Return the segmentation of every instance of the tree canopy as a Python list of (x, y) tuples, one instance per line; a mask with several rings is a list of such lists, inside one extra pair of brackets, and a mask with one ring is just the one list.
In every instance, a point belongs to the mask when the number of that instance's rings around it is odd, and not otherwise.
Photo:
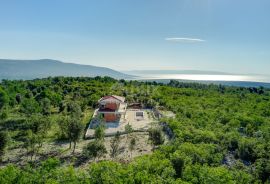
[[(260, 183), (270, 183), (270, 90), (262, 87), (256, 88), (234, 87), (210, 84), (187, 83), (176, 81), (166, 83), (117, 80), (107, 77), (90, 78), (86, 77), (55, 77), (50, 78), (22, 81), (15, 81), (3, 80), (0, 84), (0, 111), (5, 112), (6, 116), (0, 120), (1, 152), (0, 183), (131, 183)], [(173, 136), (164, 142), (165, 129), (149, 129), (149, 138), (153, 145), (160, 145), (151, 154), (137, 157), (128, 163), (106, 160), (89, 164), (86, 168), (76, 168), (76, 164), (70, 161), (66, 163), (64, 158), (51, 158), (43, 160), (43, 151), (38, 148), (40, 144), (57, 145), (57, 141), (69, 141), (74, 144), (83, 139), (83, 130), (87, 126), (99, 98), (111, 94), (125, 96), (128, 103), (140, 103), (144, 107), (171, 111), (175, 114), (175, 118), (163, 116), (159, 121), (170, 129)], [(94, 158), (102, 157), (107, 150), (104, 144), (104, 127), (98, 127), (95, 134), (97, 140), (85, 145), (84, 153), (87, 158)], [(18, 166), (9, 163), (8, 154), (21, 149), (28, 149), (30, 154), (34, 153), (38, 157), (35, 161), (23, 166)], [(131, 141), (126, 141), (130, 146), (131, 151), (138, 147), (136, 137), (131, 137)], [(118, 142), (115, 138), (111, 145), (114, 150), (118, 150)], [(6, 134), (2, 134), (3, 131), (10, 136), (10, 141), (6, 141)], [(130, 130), (127, 126), (126, 131), (132, 134)]]

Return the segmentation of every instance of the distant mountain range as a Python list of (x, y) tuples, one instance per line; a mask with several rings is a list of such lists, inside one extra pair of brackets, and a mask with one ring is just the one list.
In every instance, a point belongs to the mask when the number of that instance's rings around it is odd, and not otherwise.
[(134, 76), (129, 75), (107, 68), (88, 65), (84, 65), (69, 63), (65, 63), (60, 61), (48, 59), (32, 60), (20, 60), (0, 59), (0, 79), (28, 79), (43, 78), (51, 76), (74, 76), (72, 77), (81, 76), (86, 76), (90, 77), (101, 76), (107, 76), (118, 79), (124, 79), (131, 78)]
[[(211, 71), (191, 70), (136, 70), (120, 72), (104, 67), (100, 67), (89, 65), (84, 65), (71, 63), (67, 63), (56, 60), (49, 59), (31, 60), (22, 60), (0, 59), (0, 81), (3, 79), (7, 79), (14, 80), (12, 79), (23, 80), (51, 77), (58, 76), (64, 76), (79, 77), (83, 76), (87, 77), (104, 76), (108, 76), (117, 79), (152, 81), (152, 80), (167, 83), (171, 79), (187, 82), (210, 83), (228, 85), (234, 86), (255, 87), (262, 86), (270, 88), (270, 83), (268, 83), (270, 76), (263, 78), (254, 74), (249, 74), (253, 80), (245, 81), (227, 81), (221, 80), (217, 81), (197, 80), (187, 80), (172, 78), (168, 78), (168, 76), (174, 76), (171, 74), (188, 75), (225, 75), (238, 75), (224, 72)], [(154, 76), (162, 76), (156, 78)]]

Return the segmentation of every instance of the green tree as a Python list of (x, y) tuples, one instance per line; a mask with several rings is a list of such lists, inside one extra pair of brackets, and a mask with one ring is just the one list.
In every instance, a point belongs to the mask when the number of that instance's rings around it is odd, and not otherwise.
[(51, 101), (47, 98), (45, 98), (41, 100), (41, 106), (42, 114), (45, 115), (50, 115), (51, 113)]
[(130, 152), (130, 158), (132, 158), (132, 154), (135, 149), (136, 143), (136, 139), (133, 137), (130, 141), (128, 148)]
[(32, 115), (32, 116), (27, 119), (29, 120), (27, 120), (30, 125), (30, 128), (33, 134), (34, 134), (35, 140), (37, 144), (37, 148), (40, 149), (41, 147), (42, 149), (43, 143), (51, 127), (51, 123), (50, 119), (46, 116), (38, 115)]
[(82, 133), (83, 129), (84, 128), (82, 123), (81, 120), (74, 117), (68, 119), (68, 129), (67, 127), (69, 141), (70, 143), (70, 150), (71, 148), (71, 144), (73, 141), (73, 149), (72, 153), (76, 152), (75, 151), (76, 145), (80, 138)]
[(80, 105), (78, 103), (71, 101), (73, 102), (69, 102), (67, 105), (67, 110), (69, 114), (73, 117), (80, 118), (82, 113), (82, 111)]
[(114, 137), (110, 142), (110, 148), (111, 146), (110, 155), (113, 159), (117, 157), (120, 153), (120, 140), (121, 142), (120, 132), (117, 131), (117, 132)]
[(132, 181), (130, 182), (127, 180), (129, 176), (128, 176), (126, 168), (122, 167), (123, 166), (119, 163), (110, 161), (102, 161), (100, 162), (91, 164), (88, 171), (91, 179), (91, 183), (96, 184), (104, 183), (109, 184), (131, 183), (136, 183)]
[(267, 181), (270, 182), (270, 160), (268, 159), (258, 159), (255, 163), (255, 167), (256, 171), (255, 169), (256, 176), (257, 178), (262, 180), (263, 183), (267, 183)]
[(128, 165), (128, 172), (129, 177), (127, 177), (127, 181), (124, 182), (127, 183), (174, 183), (174, 180), (175, 172), (171, 162), (162, 155), (157, 153), (153, 153), (153, 155), (145, 155), (137, 158), (132, 162)]
[(125, 131), (127, 134), (126, 144), (127, 143), (128, 143), (130, 136), (130, 135), (133, 131), (133, 129), (131, 125), (130, 124), (126, 124), (128, 125), (125, 125)]
[(35, 156), (39, 149), (38, 144), (38, 139), (37, 135), (32, 132), (32, 130), (28, 130), (26, 134), (27, 134), (25, 144), (24, 142), (24, 147), (25, 147), (28, 153), (28, 155), (30, 155), (31, 162), (33, 160), (33, 156)]
[(177, 178), (181, 178), (182, 176), (183, 171), (184, 167), (184, 159), (180, 156), (182, 155), (177, 154), (177, 152), (175, 152), (171, 157), (171, 159), (170, 159), (174, 168), (175, 172), (176, 172), (176, 176)]
[(256, 145), (257, 143), (255, 139), (250, 139), (244, 138), (240, 143), (240, 145), (238, 149), (239, 155), (240, 158), (246, 161), (254, 162), (256, 159), (256, 150), (255, 152)]
[(84, 149), (83, 152), (84, 156), (88, 157), (89, 158), (93, 158), (95, 161), (97, 157), (98, 159), (103, 156), (103, 155), (107, 153), (106, 147), (105, 146), (103, 142), (98, 140), (95, 140), (89, 143), (88, 144)]
[[(221, 166), (219, 167), (211, 167), (204, 165), (205, 166), (197, 165), (190, 165), (186, 167), (184, 172), (183, 174), (183, 178), (187, 181), (193, 183), (207, 184), (210, 183), (215, 184), (226, 183), (231, 184), (238, 183), (234, 177), (233, 173), (231, 172), (226, 168)], [(250, 179), (247, 183), (251, 183)]]
[(82, 123), (81, 118), (82, 113), (81, 108), (76, 102), (69, 102), (67, 106), (67, 110), (69, 115), (70, 115), (70, 118), (67, 119), (68, 123), (67, 129), (67, 134), (70, 144), (70, 150), (71, 148), (71, 144), (73, 141), (73, 149), (72, 153), (76, 152), (75, 151), (76, 145), (80, 138), (84, 127)]
[(69, 124), (69, 120), (68, 116), (58, 116), (57, 120), (58, 130), (56, 133), (57, 134), (57, 138), (61, 140), (61, 139), (65, 140), (68, 139), (69, 129), (68, 130)]
[(0, 111), (7, 103), (8, 105), (9, 99), (9, 98), (6, 92), (0, 87)]
[(38, 103), (35, 99), (31, 98), (30, 99), (26, 98), (25, 98), (21, 104), (21, 111), (29, 116), (35, 113), (39, 113), (41, 111), (40, 107)]
[(165, 139), (164, 138), (164, 137), (160, 128), (153, 128), (149, 130), (149, 139), (151, 142), (151, 143), (154, 147), (159, 145), (163, 144)]
[(16, 97), (15, 98), (17, 103), (20, 104), (22, 100), (22, 98), (21, 94), (16, 94)]
[(0, 120), (4, 120), (8, 118), (8, 110), (7, 109), (3, 109), (2, 112), (0, 109)]
[(102, 141), (104, 141), (105, 133), (105, 127), (101, 124), (95, 128), (95, 130), (94, 135), (95, 139)]
[(2, 131), (0, 131), (0, 162), (1, 162), (5, 152), (5, 148), (7, 147), (8, 140), (8, 136), (6, 132)]

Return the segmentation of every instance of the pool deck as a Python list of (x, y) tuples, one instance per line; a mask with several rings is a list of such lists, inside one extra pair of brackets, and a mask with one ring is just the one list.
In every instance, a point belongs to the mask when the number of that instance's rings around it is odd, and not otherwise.
[[(146, 131), (151, 127), (152, 123), (157, 122), (156, 120), (152, 118), (152, 112), (151, 110), (141, 109), (140, 110), (134, 109), (127, 109), (125, 116), (123, 114), (119, 122), (112, 122), (106, 123), (105, 136), (112, 136), (119, 132), (122, 134), (126, 133), (125, 130), (125, 126), (129, 124), (135, 132), (136, 131)], [(94, 138), (94, 134), (95, 130), (91, 128), (91, 122), (88, 129), (87, 130), (85, 136), (85, 138)], [(139, 112), (137, 111), (143, 112), (143, 117), (136, 117), (136, 112)], [(95, 117), (97, 113), (97, 109), (94, 113), (93, 117)]]

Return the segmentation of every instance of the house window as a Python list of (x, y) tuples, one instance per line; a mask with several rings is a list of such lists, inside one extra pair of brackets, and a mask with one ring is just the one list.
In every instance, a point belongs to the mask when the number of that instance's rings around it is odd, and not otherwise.
[(137, 113), (136, 111), (136, 116), (135, 114), (136, 118), (140, 118), (143, 119), (144, 117), (144, 115), (142, 111), (138, 111)]

